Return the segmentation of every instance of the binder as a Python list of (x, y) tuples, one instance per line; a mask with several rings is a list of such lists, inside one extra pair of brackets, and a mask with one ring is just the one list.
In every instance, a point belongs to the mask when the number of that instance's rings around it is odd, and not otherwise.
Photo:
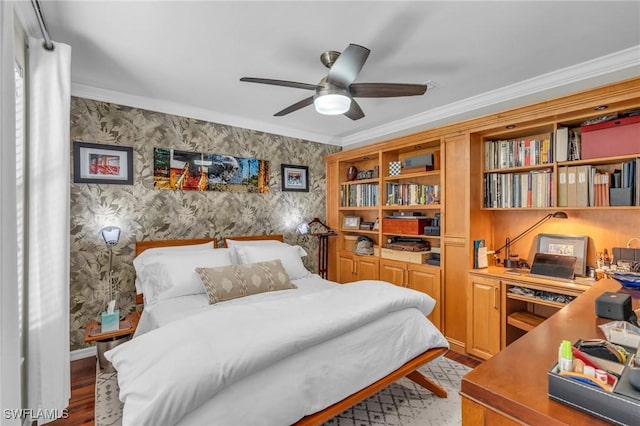
[(568, 134), (568, 128), (558, 128), (556, 131), (556, 148), (555, 153), (557, 162), (562, 162), (568, 160), (568, 141), (569, 143)]
[(588, 176), (590, 173), (590, 167), (592, 167), (588, 165), (576, 166), (576, 206), (581, 207), (587, 207), (589, 198), (588, 191)]
[(567, 207), (575, 207), (577, 204), (577, 166), (568, 166), (567, 171)]
[(568, 189), (567, 185), (568, 183), (567, 179), (568, 171), (568, 166), (559, 166), (558, 171), (558, 200), (557, 198), (558, 207), (568, 207)]

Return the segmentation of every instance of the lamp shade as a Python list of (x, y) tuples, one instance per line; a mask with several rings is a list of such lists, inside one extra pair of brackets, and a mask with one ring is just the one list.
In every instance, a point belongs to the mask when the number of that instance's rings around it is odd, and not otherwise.
[(336, 115), (345, 113), (350, 109), (351, 101), (349, 97), (342, 94), (328, 94), (319, 96), (314, 99), (314, 103), (316, 111), (322, 114), (329, 115)]
[(306, 222), (302, 222), (296, 228), (298, 233), (304, 235), (309, 233), (309, 226)]
[(108, 226), (100, 229), (100, 235), (103, 240), (107, 246), (115, 246), (119, 241), (121, 230), (118, 226)]

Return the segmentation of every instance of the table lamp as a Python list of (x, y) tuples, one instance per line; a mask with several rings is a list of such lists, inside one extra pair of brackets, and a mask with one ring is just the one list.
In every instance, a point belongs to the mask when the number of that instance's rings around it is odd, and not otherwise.
[(550, 213), (546, 215), (538, 221), (518, 235), (512, 238), (506, 237), (505, 244), (496, 250), (495, 251), (496, 257), (500, 252), (501, 250), (505, 249), (505, 255), (503, 265), (506, 268), (518, 268), (518, 260), (511, 260), (511, 245), (519, 240), (524, 236), (545, 222), (552, 218), (562, 219), (566, 219), (569, 217), (565, 212), (559, 211), (558, 212)]
[(108, 282), (108, 299), (106, 311), (101, 313), (101, 329), (102, 333), (119, 330), (119, 310), (115, 309), (116, 297), (113, 290), (112, 269), (113, 247), (118, 244), (120, 236), (121, 230), (118, 226), (108, 226), (101, 229), (99, 233), (101, 238), (105, 243), (109, 251), (109, 258), (107, 278)]

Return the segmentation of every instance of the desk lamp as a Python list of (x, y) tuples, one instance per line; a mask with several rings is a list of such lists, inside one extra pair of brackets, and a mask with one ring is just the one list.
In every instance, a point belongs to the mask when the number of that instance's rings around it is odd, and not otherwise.
[(550, 213), (546, 215), (537, 222), (513, 238), (506, 237), (505, 244), (496, 250), (495, 251), (496, 257), (500, 252), (501, 250), (505, 249), (505, 255), (503, 265), (506, 268), (518, 268), (518, 260), (511, 260), (511, 245), (519, 240), (528, 233), (542, 224), (552, 218), (561, 219), (566, 219), (569, 217), (565, 212), (559, 211), (558, 212)]

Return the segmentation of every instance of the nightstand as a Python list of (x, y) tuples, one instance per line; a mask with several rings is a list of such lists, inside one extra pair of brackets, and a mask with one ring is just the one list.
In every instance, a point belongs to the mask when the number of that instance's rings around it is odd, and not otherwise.
[(91, 342), (96, 342), (97, 354), (99, 365), (102, 370), (106, 372), (110, 372), (114, 371), (113, 367), (109, 361), (103, 356), (105, 352), (127, 341), (132, 337), (137, 327), (140, 317), (140, 312), (134, 312), (127, 315), (119, 324), (119, 330), (110, 332), (102, 333), (100, 324), (96, 321), (88, 323), (85, 328), (85, 336), (84, 341), (88, 343)]

